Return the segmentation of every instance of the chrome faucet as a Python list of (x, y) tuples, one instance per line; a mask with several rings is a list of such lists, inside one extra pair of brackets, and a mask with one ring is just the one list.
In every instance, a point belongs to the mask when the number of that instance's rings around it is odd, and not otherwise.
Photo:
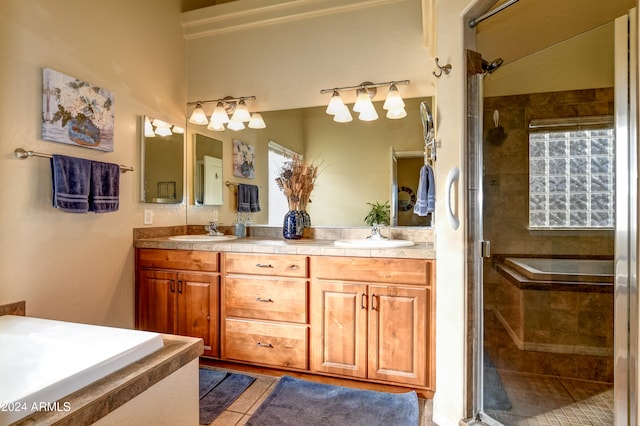
[(218, 230), (218, 223), (215, 221), (211, 221), (208, 226), (207, 224), (204, 228), (209, 234), (209, 235), (216, 236), (220, 236), (224, 234)]

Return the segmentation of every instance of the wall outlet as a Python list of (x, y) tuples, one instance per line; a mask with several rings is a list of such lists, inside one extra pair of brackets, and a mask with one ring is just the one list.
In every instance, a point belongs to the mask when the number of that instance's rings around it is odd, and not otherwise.
[(151, 210), (145, 209), (144, 211), (144, 215), (143, 224), (147, 225), (151, 225), (153, 222), (153, 211)]

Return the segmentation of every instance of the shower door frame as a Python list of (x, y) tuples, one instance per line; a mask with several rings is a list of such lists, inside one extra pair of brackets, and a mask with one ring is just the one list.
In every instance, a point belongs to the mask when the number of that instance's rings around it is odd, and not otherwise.
[[(615, 21), (615, 86), (616, 168), (616, 200), (614, 313), (614, 418), (616, 426), (638, 424), (637, 360), (638, 356), (638, 293), (637, 282), (638, 206), (635, 198), (638, 193), (637, 104), (638, 53), (637, 7)], [(475, 52), (467, 51), (467, 89), (466, 98), (467, 120), (468, 216), (467, 272), (469, 305), (469, 342), (467, 378), (467, 399), (472, 405), (467, 407), (474, 419), (490, 424), (501, 424), (483, 411), (483, 367), (484, 325), (483, 308), (484, 304), (483, 287), (483, 210), (482, 75), (472, 72)]]

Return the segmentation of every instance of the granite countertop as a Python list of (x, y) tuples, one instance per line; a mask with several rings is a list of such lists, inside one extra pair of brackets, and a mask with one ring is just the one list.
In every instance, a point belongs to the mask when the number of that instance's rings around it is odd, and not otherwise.
[(315, 255), (338, 256), (371, 257), (400, 258), (435, 259), (435, 248), (432, 242), (417, 242), (412, 246), (392, 248), (350, 248), (338, 247), (334, 245), (334, 240), (324, 239), (312, 239), (288, 240), (264, 237), (249, 237), (223, 241), (186, 242), (172, 240), (166, 237), (136, 238), (133, 243), (136, 248), (169, 249), (227, 252)]

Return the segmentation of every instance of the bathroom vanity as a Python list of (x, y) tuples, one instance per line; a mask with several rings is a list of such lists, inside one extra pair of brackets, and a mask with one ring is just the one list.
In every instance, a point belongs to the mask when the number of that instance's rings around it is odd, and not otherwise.
[(420, 242), (410, 247), (383, 249), (336, 247), (332, 240), (316, 239), (287, 242), (266, 238), (246, 238), (217, 242), (177, 242), (164, 237), (136, 238), (136, 326), (141, 329), (199, 337), (205, 341), (205, 355), (226, 361), (417, 388), (431, 395), (434, 390), (435, 272), (433, 244)]

